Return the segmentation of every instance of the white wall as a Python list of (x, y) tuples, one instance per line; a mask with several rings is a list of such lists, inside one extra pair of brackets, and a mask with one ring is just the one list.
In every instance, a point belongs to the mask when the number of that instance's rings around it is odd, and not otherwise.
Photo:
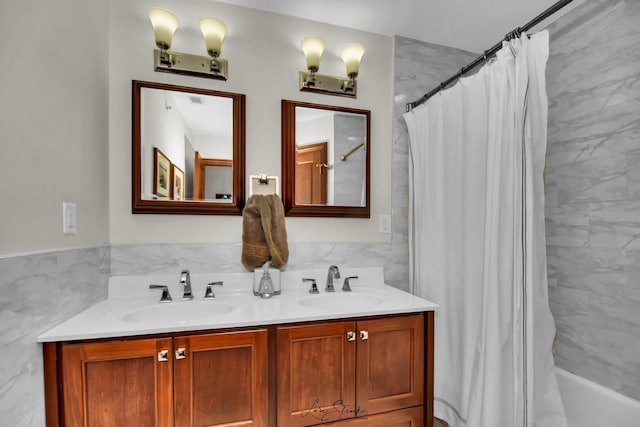
[[(291, 242), (386, 242), (390, 236), (378, 233), (378, 214), (390, 212), (392, 89), (392, 39), (387, 37), (205, 0), (167, 0), (161, 5), (175, 12), (182, 24), (174, 39), (172, 49), (189, 53), (204, 54), (203, 42), (197, 27), (198, 19), (207, 16), (217, 16), (227, 24), (229, 31), (221, 56), (229, 61), (229, 80), (225, 82), (154, 72), (152, 66), (153, 34), (147, 16), (148, 9), (159, 4), (149, 1), (111, 0), (110, 19), (109, 153), (110, 157), (110, 239), (113, 244), (168, 242), (240, 242), (242, 217), (208, 216), (131, 215), (131, 80), (155, 81), (246, 94), (247, 107), (246, 124), (247, 145), (246, 174), (266, 173), (270, 175), (281, 175), (280, 165), (281, 125), (280, 101), (287, 99), (368, 109), (372, 111), (371, 187), (372, 219), (287, 218), (288, 237)], [(299, 47), (300, 40), (307, 35), (316, 35), (325, 39), (327, 47), (321, 66), (323, 74), (344, 75), (344, 67), (338, 52), (346, 44), (353, 41), (361, 42), (366, 48), (358, 84), (359, 95), (357, 100), (298, 92), (298, 72), (304, 69), (304, 58)]]
[(191, 141), (192, 137), (188, 132), (186, 125), (182, 116), (176, 109), (165, 109), (165, 102), (166, 92), (156, 89), (142, 88), (141, 106), (144, 112), (141, 116), (141, 140), (145, 142), (141, 151), (142, 157), (142, 166), (143, 184), (142, 193), (144, 198), (149, 199), (153, 198), (154, 148), (158, 148), (169, 160), (185, 172), (185, 135)]
[[(0, 106), (0, 181), (2, 185), (0, 192), (0, 256), (60, 248), (80, 247), (108, 243), (108, 88), (108, 9), (106, 1), (59, 0), (52, 2), (29, 0), (3, 0), (0, 4), (0, 39), (3, 43), (3, 60), (0, 84), (2, 99)], [(78, 235), (65, 237), (62, 232), (62, 205), (64, 201), (77, 203)]]

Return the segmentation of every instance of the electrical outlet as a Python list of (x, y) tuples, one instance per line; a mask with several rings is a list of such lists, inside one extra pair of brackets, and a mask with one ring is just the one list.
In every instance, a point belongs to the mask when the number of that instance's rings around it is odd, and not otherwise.
[(387, 214), (383, 214), (379, 215), (379, 232), (382, 234), (390, 234), (391, 232), (391, 216)]
[(76, 204), (72, 203), (63, 202), (63, 234), (68, 235), (77, 235), (77, 215)]

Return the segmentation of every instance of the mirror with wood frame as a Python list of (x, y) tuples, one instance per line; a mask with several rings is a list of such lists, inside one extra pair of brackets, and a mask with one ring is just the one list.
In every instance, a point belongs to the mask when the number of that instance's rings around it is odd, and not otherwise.
[(132, 191), (132, 213), (227, 215), (241, 215), (245, 193), (245, 95), (196, 88), (133, 80)]
[(282, 100), (282, 196), (286, 216), (370, 218), (370, 111), (345, 107), (307, 103), (298, 101)]

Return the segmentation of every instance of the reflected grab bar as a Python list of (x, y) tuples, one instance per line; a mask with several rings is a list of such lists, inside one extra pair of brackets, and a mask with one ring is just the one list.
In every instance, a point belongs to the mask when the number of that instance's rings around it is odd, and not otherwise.
[(346, 161), (348, 157), (352, 155), (357, 150), (365, 145), (365, 141), (363, 140), (361, 143), (352, 149), (346, 154), (340, 156), (340, 160), (342, 161)]

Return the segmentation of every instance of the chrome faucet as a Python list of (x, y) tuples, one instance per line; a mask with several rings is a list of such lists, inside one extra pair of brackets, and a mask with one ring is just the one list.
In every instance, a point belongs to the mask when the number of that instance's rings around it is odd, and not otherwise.
[(360, 277), (358, 276), (350, 276), (345, 278), (343, 284), (342, 291), (347, 292), (351, 292), (352, 290), (350, 286), (350, 280), (353, 279), (357, 279)]
[(329, 268), (325, 290), (325, 292), (333, 292), (335, 291), (334, 287), (333, 280), (334, 279), (340, 278), (340, 274), (338, 266), (332, 264)]
[(183, 300), (192, 300), (194, 297), (192, 293), (192, 289), (191, 285), (190, 274), (188, 270), (184, 270), (181, 272), (179, 284), (180, 283), (184, 287)]

